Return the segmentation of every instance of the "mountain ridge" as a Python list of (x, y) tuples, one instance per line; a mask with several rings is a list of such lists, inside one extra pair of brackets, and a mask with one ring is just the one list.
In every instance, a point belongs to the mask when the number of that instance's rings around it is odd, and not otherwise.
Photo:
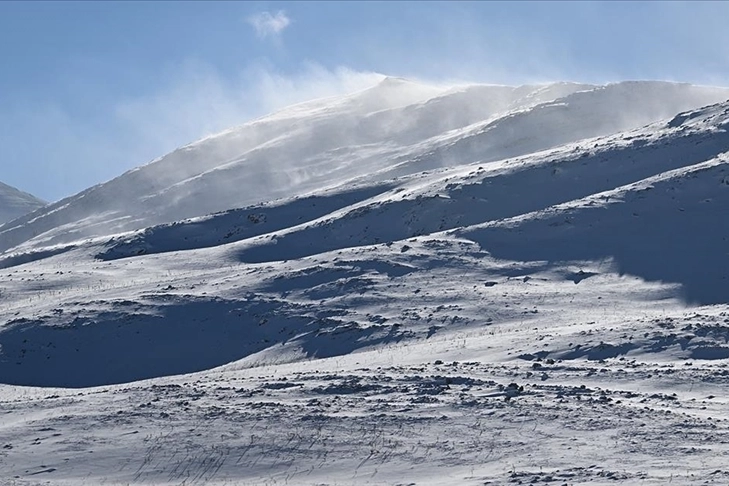
[(358, 181), (379, 181), (440, 167), (513, 157), (590, 137), (631, 128), (675, 114), (685, 108), (697, 108), (709, 101), (729, 97), (729, 90), (665, 83), (643, 83), (617, 84), (600, 87), (570, 83), (518, 87), (488, 86), (432, 87), (388, 78), (374, 87), (352, 95), (313, 102), (319, 108), (307, 111), (305, 103), (291, 113), (284, 110), (225, 132), (194, 142), (112, 180), (48, 206), (40, 213), (22, 218), (0, 229), (0, 252), (20, 245), (40, 247), (114, 234), (287, 197), (292, 194), (302, 195)]

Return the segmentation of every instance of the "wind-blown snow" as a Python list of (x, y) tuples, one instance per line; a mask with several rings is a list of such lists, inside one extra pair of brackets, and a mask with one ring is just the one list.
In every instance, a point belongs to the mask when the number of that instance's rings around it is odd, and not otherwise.
[(726, 484), (729, 395), (729, 263), (725, 217), (729, 208), (729, 103), (726, 90), (662, 83), (622, 83), (600, 87), (562, 83), (540, 87), (428, 87), (392, 78), (364, 93), (300, 105), (191, 145), (125, 175), (0, 228), (0, 436), (0, 476), (16, 484), (292, 484)]

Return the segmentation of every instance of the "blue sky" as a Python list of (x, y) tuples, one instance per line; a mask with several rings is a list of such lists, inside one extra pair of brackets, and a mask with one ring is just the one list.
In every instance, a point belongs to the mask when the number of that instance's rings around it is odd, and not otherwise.
[(436, 81), (450, 80), (513, 84), (567, 80), (599, 83), (629, 79), (656, 79), (729, 86), (729, 43), (725, 39), (725, 23), (729, 16), (729, 3), (721, 2), (365, 2), (195, 2), (191, 1), (3, 2), (0, 6), (0, 180), (48, 200), (56, 200), (112, 178), (184, 144), (294, 102), (358, 89), (374, 82), (373, 72)]

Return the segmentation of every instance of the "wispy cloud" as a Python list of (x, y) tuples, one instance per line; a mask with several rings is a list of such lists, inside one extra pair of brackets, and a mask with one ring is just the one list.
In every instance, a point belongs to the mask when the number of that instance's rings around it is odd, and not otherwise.
[(265, 38), (270, 36), (275, 37), (279, 35), (291, 24), (291, 20), (284, 11), (281, 10), (274, 13), (268, 12), (267, 11), (254, 14), (246, 18), (246, 20), (254, 29), (258, 38)]

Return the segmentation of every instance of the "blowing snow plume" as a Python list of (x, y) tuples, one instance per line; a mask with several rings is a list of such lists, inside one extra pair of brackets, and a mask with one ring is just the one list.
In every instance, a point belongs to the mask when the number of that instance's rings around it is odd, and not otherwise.
[(440, 167), (453, 166), (478, 161), (487, 162), (534, 152), (577, 140), (627, 130), (729, 97), (729, 90), (659, 82), (635, 82), (596, 86), (566, 83), (515, 87), (474, 85), (454, 87), (434, 86), (388, 77), (374, 87), (349, 95), (299, 104), (181, 148), (153, 162), (52, 205), (30, 217), (18, 219), (0, 231), (0, 252), (21, 245), (26, 249), (73, 242), (84, 238), (105, 236), (277, 199), (294, 197), (356, 181), (378, 181)]

